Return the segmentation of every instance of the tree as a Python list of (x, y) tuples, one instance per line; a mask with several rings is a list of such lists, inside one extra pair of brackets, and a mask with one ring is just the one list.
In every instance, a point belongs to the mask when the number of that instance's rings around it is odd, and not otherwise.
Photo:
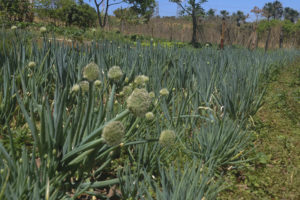
[(126, 2), (132, 5), (131, 8), (133, 11), (141, 17), (145, 19), (147, 20), (145, 21), (149, 21), (152, 16), (154, 12), (155, 6), (156, 8), (156, 4), (155, 0), (126, 0)]
[(192, 18), (193, 29), (192, 34), (192, 40), (191, 42), (193, 46), (196, 46), (197, 38), (196, 39), (197, 35), (198, 20), (197, 20), (199, 16), (204, 16), (204, 9), (200, 5), (208, 1), (206, 0), (188, 0), (186, 4), (183, 4), (181, 0), (170, 0), (170, 1), (175, 3), (182, 8), (183, 13), (190, 15)]
[(211, 18), (215, 17), (215, 10), (213, 9), (209, 9), (206, 14), (208, 17), (209, 18)]
[(13, 0), (15, 1), (9, 0), (0, 0), (0, 10), (1, 14), (4, 18), (4, 20), (13, 21), (21, 21), (19, 22), (26, 21), (33, 21), (33, 14), (32, 10), (33, 4), (28, 1), (20, 0)]
[(262, 10), (260, 9), (256, 6), (250, 11), (255, 14), (256, 18), (256, 22), (258, 22), (258, 18), (260, 14), (261, 16)]
[(292, 21), (290, 22), (295, 23), (299, 17), (299, 13), (298, 11), (293, 9), (289, 7), (287, 7), (284, 9), (284, 13), (283, 16), (284, 14), (284, 19), (287, 20)]
[(137, 13), (131, 8), (119, 8), (115, 10), (114, 9), (114, 14), (120, 21), (121, 26), (120, 30), (122, 33), (123, 29), (124, 23), (137, 23), (139, 18), (138, 17)]
[(230, 13), (225, 10), (221, 10), (220, 13), (222, 17), (223, 18), (227, 18), (229, 14)]
[(63, 7), (63, 9), (61, 9), (61, 15), (63, 15), (63, 21), (65, 21), (67, 25), (75, 25), (84, 28), (90, 27), (95, 25), (95, 24), (97, 17), (96, 11), (90, 6), (89, 5), (82, 2), (79, 2), (79, 4), (75, 4), (75, 3), (67, 7)]
[(283, 14), (283, 8), (282, 3), (278, 1), (274, 1), (273, 3), (271, 2), (265, 4), (262, 10), (263, 10), (263, 16), (265, 16), (268, 20), (269, 21), (272, 16), (274, 20), (275, 19), (281, 19)]
[[(123, 1), (111, 0), (113, 1), (107, 0), (94, 0), (94, 2), (96, 9), (98, 17), (98, 20), (100, 27), (104, 28), (106, 26), (108, 15), (108, 11), (111, 6), (123, 3)], [(102, 11), (100, 8), (101, 5), (104, 5), (104, 9)]]
[(269, 21), (272, 15), (273, 11), (273, 5), (270, 1), (269, 3), (266, 3), (263, 8), (262, 11), (262, 15), (267, 18), (268, 22)]
[(240, 26), (241, 23), (245, 23), (245, 21), (248, 16), (244, 15), (245, 14), (241, 11), (237, 11), (237, 13), (233, 13), (232, 16), (236, 21), (237, 22), (237, 26)]
[[(265, 51), (269, 50), (268, 49), (271, 32), (270, 18), (273, 17), (274, 21), (276, 19), (281, 19), (283, 14), (283, 8), (282, 3), (276, 0), (277, 1), (266, 3), (264, 6), (262, 10), (263, 10), (263, 16), (265, 16), (267, 18), (268, 22), (268, 33), (265, 46)], [(283, 34), (281, 29), (280, 38), (280, 45), (278, 46), (281, 46), (283, 39)]]
[(65, 18), (65, 13), (62, 12), (62, 10), (67, 10), (67, 8), (71, 7), (76, 4), (75, 0), (37, 0), (39, 1), (35, 1), (36, 12), (40, 18), (49, 19), (56, 21), (56, 20), (64, 22), (66, 21)]
[[(148, 20), (149, 20), (153, 13), (155, 5), (155, 1), (153, 0), (94, 0), (95, 5), (97, 12), (99, 24), (102, 28), (106, 26), (108, 15), (108, 11), (111, 6), (116, 5), (123, 3), (127, 3), (131, 4), (133, 9), (140, 15), (144, 16), (148, 16)], [(105, 5), (104, 9), (102, 11), (100, 8), (101, 5)]]
[(281, 2), (277, 1), (273, 2), (273, 11), (272, 15), (274, 19), (281, 19), (283, 15), (283, 7)]
[(259, 9), (256, 5), (251, 11), (256, 17), (256, 24), (254, 24), (253, 31), (250, 37), (249, 43), (248, 44), (248, 48), (253, 49), (258, 47), (258, 42), (259, 40), (258, 35), (259, 37), (257, 30), (258, 19), (262, 12), (262, 9)]

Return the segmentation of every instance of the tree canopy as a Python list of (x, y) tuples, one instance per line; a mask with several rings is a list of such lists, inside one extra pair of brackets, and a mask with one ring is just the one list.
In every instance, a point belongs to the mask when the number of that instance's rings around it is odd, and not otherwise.
[(270, 2), (265, 4), (262, 10), (263, 12), (263, 16), (265, 16), (268, 20), (272, 17), (274, 19), (281, 19), (283, 15), (283, 8), (282, 3), (278, 1), (273, 1), (275, 2)]
[(286, 7), (284, 10), (284, 18), (285, 20), (289, 20), (294, 23), (295, 22), (298, 20), (299, 16), (299, 12), (296, 10), (289, 7)]

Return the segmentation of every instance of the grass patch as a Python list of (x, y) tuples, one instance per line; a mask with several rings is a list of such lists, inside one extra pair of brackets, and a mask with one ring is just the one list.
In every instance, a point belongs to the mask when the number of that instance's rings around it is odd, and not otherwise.
[(291, 200), (296, 199), (300, 199), (300, 181), (299, 177), (300, 161), (300, 62), (298, 61), (290, 66), (283, 68), (268, 85), (266, 94), (264, 98), (264, 104), (254, 118), (254, 128), (257, 138), (254, 143), (257, 159), (250, 163), (246, 164), (240, 169), (232, 170), (226, 179), (228, 187), (224, 192), (220, 194), (219, 199), (287, 199)]

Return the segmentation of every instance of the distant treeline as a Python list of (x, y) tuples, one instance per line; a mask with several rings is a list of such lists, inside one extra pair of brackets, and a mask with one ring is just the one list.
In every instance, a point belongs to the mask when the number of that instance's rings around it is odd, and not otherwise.
[(230, 15), (226, 10), (221, 10), (218, 14), (213, 8), (206, 11), (202, 8), (202, 4), (207, 0), (194, 0), (190, 1), (186, 4), (182, 4), (181, 1), (172, 1), (182, 7), (181, 16), (160, 18), (157, 13), (155, 0), (140, 1), (142, 0), (126, 0), (120, 1), (128, 4), (127, 8), (119, 8), (114, 10), (114, 16), (108, 16), (108, 9), (115, 4), (114, 1), (102, 0), (93, 0), (95, 8), (81, 0), (0, 0), (0, 22), (5, 23), (41, 21), (61, 26), (77, 26), (81, 28), (95, 27), (97, 26), (105, 30), (116, 31), (126, 34), (140, 34), (158, 38), (187, 42), (191, 41), (193, 45), (200, 43), (219, 43), (221, 35), (223, 34), (225, 45), (240, 45), (245, 46), (251, 49), (261, 47), (266, 49), (281, 47), (300, 47), (300, 29), (299, 12), (293, 8), (287, 7), (283, 7), (282, 3), (278, 1), (267, 3), (261, 8), (255, 7), (250, 11), (256, 16), (256, 20), (252, 22), (246, 22), (249, 15), (239, 11), (235, 12)]

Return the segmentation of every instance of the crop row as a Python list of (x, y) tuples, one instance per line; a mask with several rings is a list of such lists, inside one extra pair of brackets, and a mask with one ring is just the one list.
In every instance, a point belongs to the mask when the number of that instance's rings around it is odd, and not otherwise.
[(299, 52), (295, 50), (280, 50), (267, 53), (242, 49), (227, 48), (222, 51), (212, 48), (206, 48), (198, 50), (173, 47), (152, 46), (144, 47), (139, 44), (133, 46), (129, 44), (107, 41), (99, 41), (81, 45), (64, 43), (44, 36), (40, 39), (29, 40), (30, 33), (15, 31), (0, 31), (0, 35), (3, 40), (0, 49), (0, 173), (0, 198), (11, 199), (70, 199), (94, 197), (102, 198), (111, 193), (124, 199), (215, 199), (218, 193), (222, 189), (220, 171), (224, 168), (236, 165), (247, 160), (247, 152), (251, 145), (251, 134), (247, 129), (248, 121), (262, 105), (262, 99), (265, 89), (262, 83), (270, 78), (272, 71), (293, 61)]

